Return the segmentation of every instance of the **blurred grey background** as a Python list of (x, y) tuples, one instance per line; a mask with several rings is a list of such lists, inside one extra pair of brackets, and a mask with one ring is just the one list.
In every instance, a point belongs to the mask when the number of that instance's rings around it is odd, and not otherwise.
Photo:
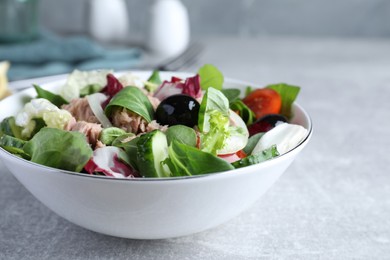
[[(189, 11), (192, 37), (212, 35), (260, 36), (279, 35), (287, 35), (317, 37), (390, 37), (390, 0), (384, 0), (251, 0), (181, 0)], [(82, 34), (87, 33), (87, 26), (88, 0), (40, 0), (40, 19), (41, 25), (55, 32), (66, 34)], [(127, 0), (130, 22), (130, 37), (136, 39), (143, 39), (148, 22), (148, 7), (152, 4), (151, 0), (142, 1), (138, 0)]]

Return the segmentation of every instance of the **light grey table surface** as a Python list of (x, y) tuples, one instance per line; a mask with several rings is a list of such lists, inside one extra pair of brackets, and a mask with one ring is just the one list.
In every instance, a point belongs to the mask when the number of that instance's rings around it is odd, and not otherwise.
[(226, 224), (205, 232), (181, 238), (154, 241), (122, 239), (98, 234), (76, 226), (57, 216), (34, 198), (11, 174), (0, 161), (0, 259), (390, 259), (390, 60), (390, 40), (269, 38), (249, 39), (221, 38), (201, 39), (207, 45), (198, 63), (184, 70), (193, 71), (203, 63), (211, 63), (219, 67), (226, 77), (246, 80), (262, 86), (270, 83), (285, 82), (301, 86), (301, 93), (297, 101), (310, 113), (314, 123), (314, 135), (309, 144), (276, 184), (251, 208)]

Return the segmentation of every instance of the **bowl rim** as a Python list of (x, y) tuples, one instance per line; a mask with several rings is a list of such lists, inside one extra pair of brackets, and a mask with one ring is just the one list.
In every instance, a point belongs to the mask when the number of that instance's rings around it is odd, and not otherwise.
[[(34, 167), (39, 167), (51, 171), (55, 171), (57, 174), (60, 173), (77, 177), (86, 178), (91, 178), (95, 180), (137, 182), (159, 182), (176, 181), (191, 180), (203, 178), (217, 178), (231, 175), (233, 176), (245, 174), (248, 168), (265, 168), (270, 165), (275, 164), (284, 159), (293, 153), (298, 149), (307, 144), (312, 135), (313, 129), (313, 122), (311, 117), (303, 107), (298, 103), (294, 101), (293, 106), (299, 109), (307, 120), (308, 126), (308, 131), (305, 137), (297, 146), (285, 153), (279, 156), (257, 164), (227, 171), (209, 173), (200, 175), (184, 176), (173, 177), (153, 178), (149, 177), (129, 178), (114, 178), (110, 176), (97, 175), (93, 175), (86, 173), (74, 172), (43, 165), (24, 159), (13, 154), (0, 147), (0, 156), (10, 156), (14, 159), (26, 164), (30, 164)], [(232, 84), (259, 86), (251, 82), (235, 79), (225, 78), (225, 82)], [(53, 81), (47, 82), (42, 85), (43, 89), (48, 84), (53, 84), (63, 82), (69, 74), (62, 74), (63, 78), (57, 79)], [(4, 100), (11, 98), (16, 95), (22, 96), (23, 94), (31, 91), (34, 87), (30, 87), (18, 92), (17, 92), (6, 98)], [(160, 73), (171, 75), (171, 74), (187, 76), (194, 73), (184, 72), (163, 71)], [(133, 70), (128, 71), (118, 71), (113, 74), (120, 74), (130, 72), (135, 74), (140, 73), (146, 73), (151, 71)], [(22, 80), (26, 82), (35, 80), (40, 78), (31, 79), (26, 80)]]

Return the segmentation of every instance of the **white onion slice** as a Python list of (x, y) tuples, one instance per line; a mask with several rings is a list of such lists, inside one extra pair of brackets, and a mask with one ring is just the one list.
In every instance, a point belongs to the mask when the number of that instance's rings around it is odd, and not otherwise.
[(86, 96), (90, 107), (92, 111), (101, 124), (102, 124), (103, 128), (112, 127), (112, 125), (111, 123), (104, 113), (104, 112), (101, 106), (102, 102), (104, 102), (107, 98), (108, 97), (101, 93), (94, 93), (94, 94)]

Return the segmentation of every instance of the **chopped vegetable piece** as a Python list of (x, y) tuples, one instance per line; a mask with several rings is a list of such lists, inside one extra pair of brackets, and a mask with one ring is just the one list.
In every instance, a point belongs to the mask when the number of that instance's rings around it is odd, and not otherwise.
[(263, 88), (261, 89), (257, 89), (252, 92), (243, 99), (244, 104), (248, 106), (255, 114), (257, 119), (265, 115), (270, 114), (278, 114), (280, 111), (282, 103), (282, 100), (279, 94), (275, 90), (267, 88)]
[(106, 147), (98, 148), (93, 152), (93, 156), (84, 167), (87, 172), (91, 174), (98, 173), (103, 173), (104, 175), (119, 178), (125, 178), (134, 177), (138, 174), (133, 170), (132, 170), (130, 166), (121, 159), (124, 155), (123, 156), (124, 151), (117, 147), (108, 146)]
[(47, 166), (70, 171), (80, 172), (92, 156), (93, 152), (86, 140), (85, 136), (82, 133), (66, 131), (58, 129), (45, 127), (40, 130), (33, 138), (24, 145), (24, 152), (31, 156), (31, 161), (40, 164)]
[(232, 165), (236, 168), (246, 167), (247, 166), (257, 164), (262, 162), (273, 158), (279, 156), (279, 154), (277, 150), (275, 145), (267, 149), (261, 151), (260, 153), (252, 154), (246, 157), (232, 163)]
[(213, 155), (209, 153), (201, 151), (197, 148), (180, 143), (174, 140), (169, 147), (168, 151), (169, 157), (163, 162), (168, 166), (172, 173), (172, 176), (185, 176), (200, 175), (209, 173), (225, 171), (230, 170), (235, 168), (232, 165), (224, 160)]
[(154, 130), (141, 136), (137, 143), (137, 163), (140, 174), (144, 177), (170, 177), (170, 171), (168, 167), (162, 163), (168, 156), (168, 148), (167, 139), (164, 133), (158, 130)]

